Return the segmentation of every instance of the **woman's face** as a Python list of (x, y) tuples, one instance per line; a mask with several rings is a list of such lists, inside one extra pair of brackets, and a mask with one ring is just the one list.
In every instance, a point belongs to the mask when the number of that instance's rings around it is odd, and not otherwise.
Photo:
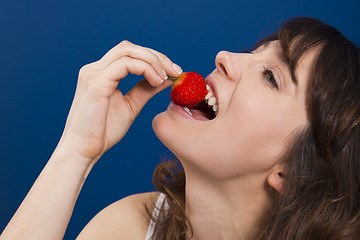
[(249, 174), (264, 173), (272, 168), (286, 148), (286, 144), (297, 131), (302, 129), (308, 125), (307, 108), (305, 103), (308, 81), (312, 66), (315, 51), (308, 51), (300, 61), (296, 71), (297, 83), (292, 79), (287, 65), (282, 59), (282, 52), (278, 41), (274, 41), (260, 47), (252, 53), (233, 53), (222, 51), (215, 58), (216, 68), (206, 79), (217, 99), (218, 105), (218, 113), (215, 119), (209, 120), (199, 120), (189, 115), (183, 108), (171, 103), (166, 111), (156, 116), (153, 122), (153, 128), (159, 138), (179, 159), (185, 167), (190, 166), (203, 172), (219, 178), (232, 178)]

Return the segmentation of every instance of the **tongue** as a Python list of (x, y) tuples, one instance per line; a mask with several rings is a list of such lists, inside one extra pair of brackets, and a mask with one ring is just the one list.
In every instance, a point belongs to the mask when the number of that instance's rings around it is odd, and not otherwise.
[(190, 109), (190, 110), (192, 114), (193, 118), (200, 120), (206, 121), (209, 120), (206, 114), (203, 112), (196, 109)]

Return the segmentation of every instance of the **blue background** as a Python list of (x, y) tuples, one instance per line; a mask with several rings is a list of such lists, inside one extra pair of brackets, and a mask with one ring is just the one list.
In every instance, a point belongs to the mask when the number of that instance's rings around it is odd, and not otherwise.
[[(283, 1), (248, 0), (196, 1), (185, 0), (176, 1), (66, 0), (1, 0), (0, 7), (0, 197), (0, 232), (3, 230), (51, 155), (61, 135), (75, 90), (78, 71), (81, 66), (97, 60), (111, 48), (122, 40), (126, 39), (138, 44), (153, 48), (167, 55), (186, 71), (196, 71), (206, 76), (213, 70), (215, 56), (219, 50), (239, 51), (252, 46), (255, 42), (276, 29), (283, 20), (295, 16), (312, 16), (336, 27), (359, 46), (360, 42), (360, 1), (356, 0), (331, 1), (327, 0)], [(130, 194), (154, 190), (151, 180), (153, 170), (162, 158), (172, 157), (170, 153), (158, 140), (152, 130), (151, 123), (154, 116), (165, 109), (170, 101), (168, 89), (152, 99), (141, 113), (128, 133), (123, 140), (103, 156), (90, 174), (80, 195), (64, 239), (74, 239), (84, 226), (95, 214), (108, 205)], [(131, 76), (120, 83), (120, 88), (126, 92), (141, 77)]]

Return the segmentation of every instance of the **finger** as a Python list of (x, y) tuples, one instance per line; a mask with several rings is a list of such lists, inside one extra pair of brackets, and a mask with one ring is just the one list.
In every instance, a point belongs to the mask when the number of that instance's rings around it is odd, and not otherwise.
[(122, 57), (114, 62), (109, 66), (103, 70), (104, 78), (113, 81), (118, 81), (123, 78), (127, 76), (128, 72), (136, 75), (143, 75), (149, 83), (153, 86), (160, 86), (164, 81), (157, 73), (153, 67), (153, 66), (145, 62), (140, 60), (127, 57)]
[(138, 83), (125, 95), (124, 96), (125, 101), (127, 101), (129, 107), (133, 115), (133, 119), (135, 119), (143, 107), (154, 95), (168, 87), (171, 86), (171, 81), (168, 80), (158, 87), (154, 87), (150, 85), (146, 79), (144, 79)]
[(148, 50), (153, 52), (154, 54), (158, 56), (167, 74), (168, 75), (174, 77), (178, 77), (182, 72), (182, 71), (181, 67), (174, 63), (165, 55), (155, 50), (149, 48)]
[(102, 57), (98, 62), (98, 66), (101, 68), (106, 68), (114, 62), (123, 57), (126, 56), (146, 62), (153, 66), (153, 67), (157, 73), (163, 80), (167, 80), (167, 75), (164, 69), (158, 56), (148, 49), (131, 43), (127, 41), (123, 41), (113, 48)]

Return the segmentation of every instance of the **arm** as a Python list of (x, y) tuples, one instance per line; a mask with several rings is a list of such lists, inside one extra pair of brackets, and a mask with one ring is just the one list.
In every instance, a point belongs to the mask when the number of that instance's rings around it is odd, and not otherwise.
[(55, 151), (33, 186), (1, 236), (0, 239), (62, 239), (69, 221), (77, 198), (88, 172), (91, 168), (81, 157), (64, 151)]
[[(151, 49), (141, 47), (125, 41), (112, 49), (97, 62), (85, 66), (80, 70), (76, 93), (67, 120), (64, 131), (58, 145), (53, 154), (26, 197), (2, 234), (0, 239), (32, 239), (41, 240), (62, 239), (71, 216), (76, 200), (84, 182), (92, 167), (108, 149), (121, 140), (146, 102), (154, 95), (170, 85), (169, 81), (164, 84), (158, 76), (170, 75), (175, 77), (180, 74), (173, 69), (173, 63), (165, 56)], [(129, 74), (144, 75), (145, 79), (136, 84), (127, 94), (123, 95), (117, 88), (119, 81)]]

